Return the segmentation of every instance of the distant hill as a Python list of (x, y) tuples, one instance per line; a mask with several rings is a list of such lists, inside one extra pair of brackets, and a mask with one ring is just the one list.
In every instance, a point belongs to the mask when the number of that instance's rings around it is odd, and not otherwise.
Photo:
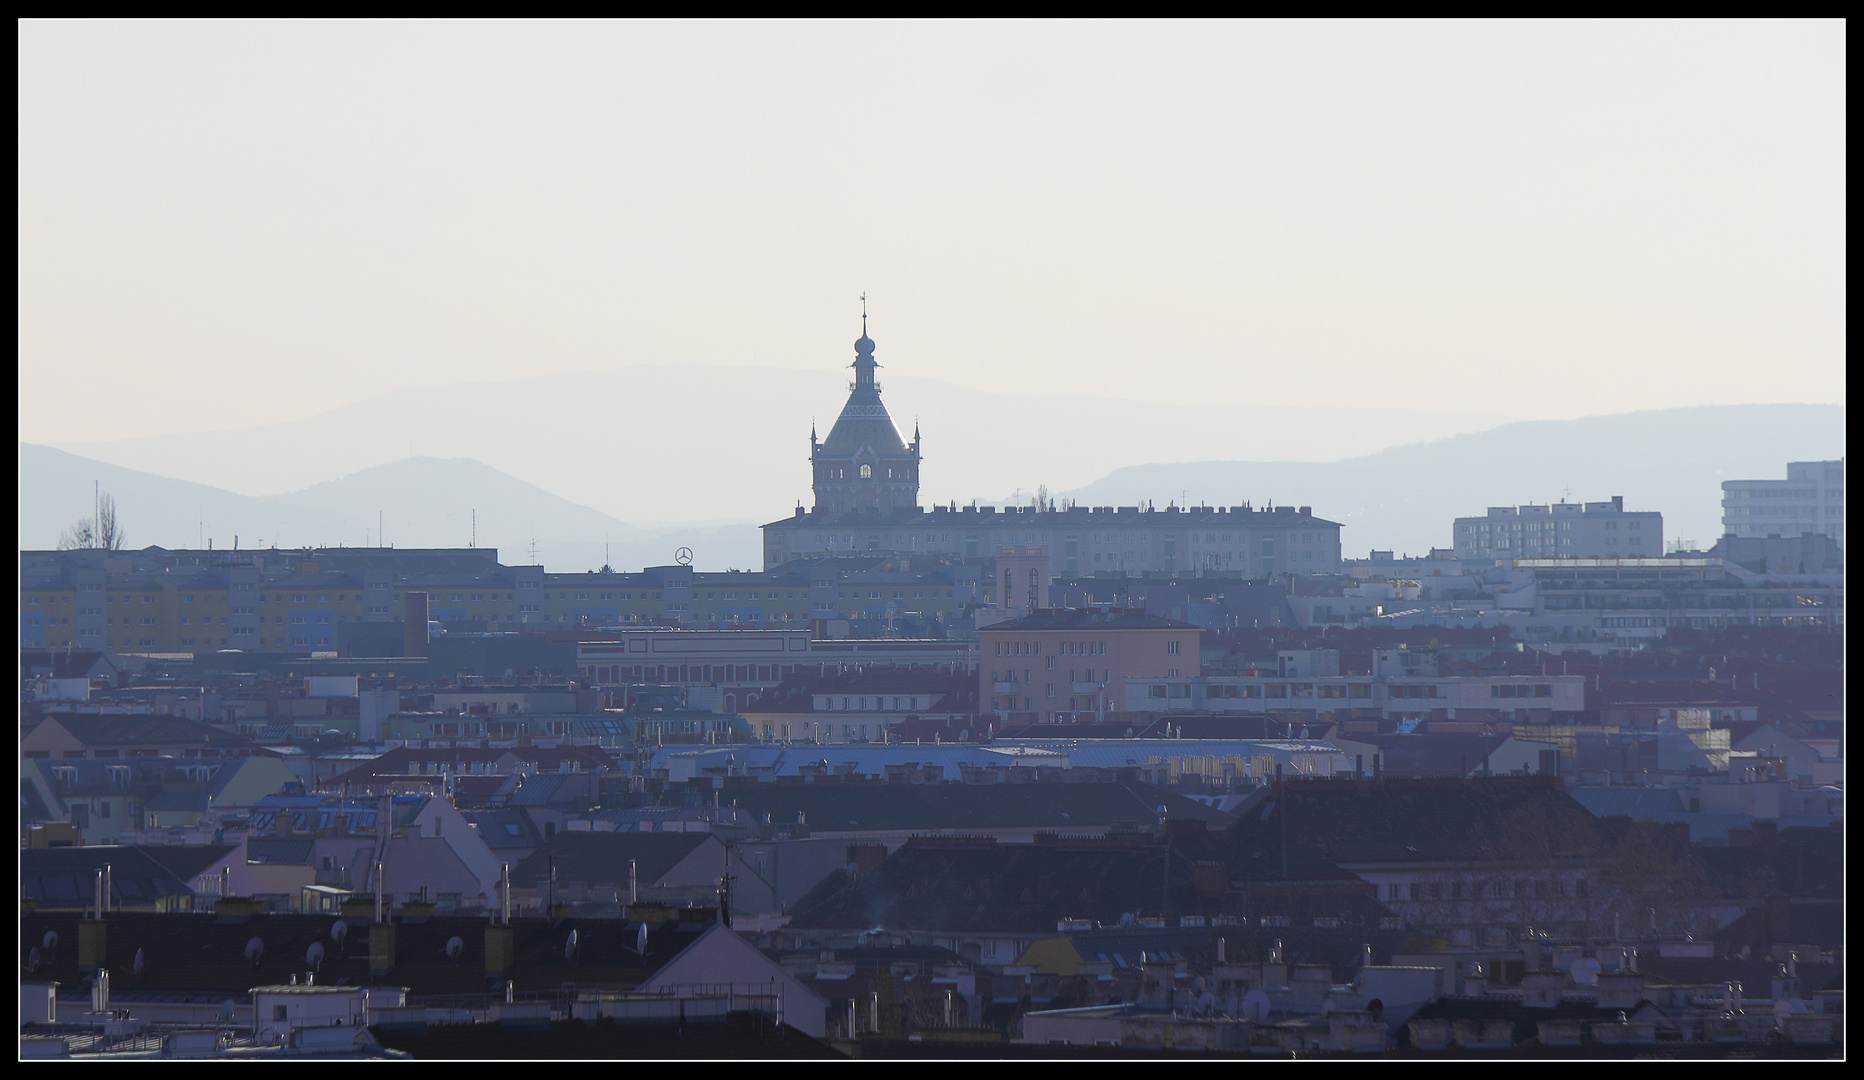
[(364, 545), (379, 542), (378, 526), (391, 544), (407, 547), (465, 546), (474, 539), (473, 510), (477, 510), (477, 544), (497, 548), (506, 563), (527, 563), (535, 540), (538, 561), (552, 570), (581, 570), (601, 566), (606, 544), (610, 564), (621, 570), (671, 562), (677, 547), (692, 547), (702, 569), (761, 566), (761, 545), (754, 525), (643, 529), (562, 498), (475, 461), (415, 458), (371, 468), (283, 495), (254, 497), (93, 461), (47, 447), (20, 444), (20, 548), (54, 547), (60, 531), (91, 511), (94, 482), (115, 497), (130, 546), (195, 547), (211, 537), (216, 546), (259, 546)]
[[(646, 365), (601, 372), (556, 374), (503, 382), (391, 391), (308, 419), (221, 432), (58, 445), (73, 454), (250, 494), (276, 494), (415, 456), (470, 459), (624, 521), (656, 525), (774, 520), (811, 499), (808, 432), (812, 417), (825, 437), (848, 396), (845, 375), (778, 369)], [(1053, 396), (990, 395), (936, 379), (904, 377), (884, 366), (880, 373), (892, 417), (909, 438), (917, 420), (924, 434), (923, 500), (928, 504), (1084, 485), (1122, 466), (1140, 462), (1299, 457), (1328, 461), (1372, 452), (1417, 438), (1417, 432), (1445, 435), (1491, 427), (1503, 418), (1358, 407), (1316, 408), (1206, 403), (1193, 385), (1182, 387), (1182, 403), (1172, 405), (1096, 396), (1060, 381)]]
[[(20, 545), (49, 548), (65, 526), (90, 512), (93, 480), (115, 495), (132, 545), (192, 546), (204, 535), (218, 544), (363, 544), (376, 542), (378, 511), (389, 542), (403, 546), (460, 546), (469, 542), (476, 507), (479, 545), (498, 548), (507, 563), (526, 562), (534, 539), (538, 561), (553, 569), (593, 569), (604, 561), (623, 569), (669, 562), (676, 547), (691, 546), (704, 569), (760, 567), (759, 523), (785, 515), (795, 498), (808, 498), (807, 450), (784, 415), (793, 405), (773, 389), (769, 420), (752, 430), (707, 421), (707, 409), (648, 379), (613, 399), (592, 383), (589, 396), (612, 414), (601, 431), (579, 432), (573, 422), (522, 437), (471, 439), (488, 451), (511, 447), (549, 481), (548, 488), (474, 459), (415, 457), (367, 467), (282, 494), (253, 497), (27, 444), (20, 446)], [(1330, 462), (1216, 460), (1128, 466), (1060, 494), (1091, 506), (1156, 502), (1298, 504), (1346, 525), (1345, 551), (1360, 557), (1373, 547), (1415, 552), (1451, 544), (1451, 520), (1496, 505), (1555, 500), (1595, 501), (1622, 494), (1631, 508), (1664, 511), (1667, 536), (1712, 544), (1720, 532), (1720, 481), (1784, 476), (1785, 462), (1844, 455), (1844, 406), (1756, 405), (1654, 411), (1563, 421), (1518, 423)], [(1208, 446), (1201, 423), (1222, 436), (1251, 427), (1235, 417), (1221, 423), (1187, 405), (1184, 420), (1017, 421), (990, 411), (1020, 399), (986, 397), (966, 425), (976, 433), (981, 415), (997, 426), (959, 447), (929, 434), (926, 475), (934, 478), (960, 460), (989, 459), (971, 474), (999, 485), (975, 493), (993, 500), (1089, 461), (1136, 460)], [(224, 446), (283, 445), (285, 424), (261, 437), (182, 436), (165, 453), (179, 464), (186, 439), (211, 440), (227, 472), (265, 467), (266, 454), (228, 453)], [(295, 430), (296, 447), (329, 447), (292, 456), (294, 475), (347, 454), (342, 438), (319, 443)], [(1303, 438), (1286, 440), (1285, 452), (1321, 455), (1341, 445), (1333, 424), (1315, 425)], [(910, 382), (888, 399), (938, 402), (939, 395)], [(654, 508), (686, 508), (700, 525), (649, 515)], [(597, 497), (641, 511), (625, 517), (596, 508)], [(665, 415), (684, 416), (684, 433), (665, 434)], [(832, 392), (822, 416), (825, 431), (841, 401)], [(924, 502), (930, 505), (943, 482), (927, 479)], [(144, 468), (155, 469), (163, 454), (149, 448)], [(1080, 399), (1085, 417), (1105, 399)], [(755, 388), (765, 373), (751, 372), (742, 382)], [(549, 490), (586, 493), (571, 500)]]
[(1061, 495), (1087, 505), (1120, 505), (1151, 498), (1160, 506), (1183, 497), (1193, 505), (1282, 504), (1310, 505), (1318, 515), (1344, 523), (1343, 546), (1349, 556), (1362, 557), (1373, 547), (1420, 553), (1451, 544), (1454, 517), (1483, 514), (1488, 506), (1553, 501), (1600, 501), (1623, 494), (1627, 508), (1664, 512), (1666, 542), (1680, 537), (1711, 546), (1721, 533), (1721, 481), (1729, 479), (1784, 478), (1787, 461), (1838, 458), (1845, 454), (1845, 408), (1838, 405), (1752, 405), (1651, 411), (1559, 421), (1523, 422), (1329, 463), (1216, 461), (1131, 466)]

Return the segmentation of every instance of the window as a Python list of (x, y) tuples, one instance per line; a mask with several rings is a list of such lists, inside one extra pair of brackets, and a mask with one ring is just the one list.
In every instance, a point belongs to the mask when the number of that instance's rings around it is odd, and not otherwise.
[(1174, 640), (1167, 642), (1167, 655), (1180, 655), (1180, 642)]

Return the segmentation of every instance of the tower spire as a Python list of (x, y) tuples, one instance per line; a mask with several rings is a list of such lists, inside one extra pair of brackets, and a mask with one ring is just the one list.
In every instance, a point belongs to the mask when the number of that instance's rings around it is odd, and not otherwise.
[(863, 328), (863, 337), (867, 337), (867, 313), (866, 306), (867, 298), (865, 292), (861, 296)]

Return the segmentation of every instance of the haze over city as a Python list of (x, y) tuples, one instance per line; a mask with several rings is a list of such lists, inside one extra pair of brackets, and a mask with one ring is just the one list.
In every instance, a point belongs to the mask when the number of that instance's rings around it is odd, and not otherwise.
[(1843, 1056), (1845, 26), (1842, 22), (22, 21), (19, 28), (22, 1057), (393, 1060), (1210, 1057), (1823, 1058)]

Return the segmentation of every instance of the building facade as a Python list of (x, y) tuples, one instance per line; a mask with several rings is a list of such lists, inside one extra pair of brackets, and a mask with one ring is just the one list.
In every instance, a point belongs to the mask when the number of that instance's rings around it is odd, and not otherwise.
[(1054, 575), (1173, 573), (1225, 573), (1249, 579), (1336, 573), (1341, 568), (1340, 523), (1316, 517), (1310, 507), (1253, 508), (1248, 504), (1232, 507), (1035, 507), (945, 506), (834, 516), (803, 512), (764, 526), (766, 571), (796, 560), (859, 556), (935, 555), (954, 560), (991, 558), (1004, 549), (1047, 547)]
[(1842, 547), (1844, 542), (1844, 459), (1830, 461), (1788, 463), (1786, 480), (1736, 480), (1723, 482), (1723, 535), (1742, 538), (1795, 537), (1807, 533), (1828, 535)]
[(855, 376), (846, 405), (825, 441), (811, 436), (814, 507), (763, 526), (766, 572), (797, 561), (831, 558), (936, 556), (949, 560), (992, 560), (1003, 550), (1048, 548), (1051, 573), (1058, 575), (1223, 572), (1254, 578), (1337, 572), (1340, 565), (1340, 524), (1315, 517), (1310, 507), (1166, 507), (1079, 507), (1048, 504), (1006, 507), (919, 506), (920, 434), (906, 443), (891, 420), (874, 379), (874, 344), (864, 333), (856, 345)]
[(1622, 496), (1603, 502), (1491, 507), (1483, 517), (1457, 517), (1454, 526), (1455, 553), (1459, 558), (1505, 560), (1524, 558), (1602, 558), (1657, 557), (1663, 554), (1662, 515), (1657, 512), (1626, 512)]
[(875, 377), (874, 342), (866, 335), (864, 314), (862, 337), (856, 341), (855, 379), (850, 388), (850, 395), (827, 439), (819, 442), (811, 431), (814, 513), (835, 516), (853, 513), (885, 514), (918, 507), (920, 441), (917, 429), (910, 445), (903, 440), (885, 407)]
[(1144, 677), (1192, 677), (1200, 674), (1198, 627), (1140, 611), (1096, 609), (1048, 609), (979, 629), (979, 695), (985, 711), (1002, 716), (1034, 716), (1039, 720), (1096, 719), (1121, 710), (1125, 680)]

